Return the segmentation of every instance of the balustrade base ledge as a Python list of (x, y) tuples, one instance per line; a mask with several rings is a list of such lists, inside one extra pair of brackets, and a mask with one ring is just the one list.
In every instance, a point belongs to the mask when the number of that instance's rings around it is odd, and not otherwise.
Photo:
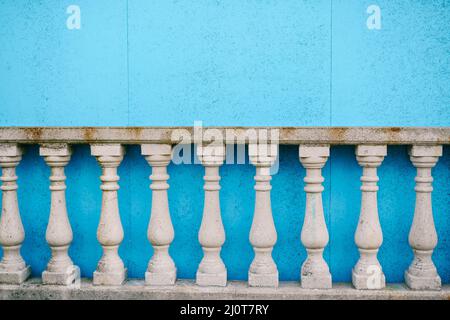
[[(379, 283), (375, 283), (375, 279), (371, 280), (372, 275), (360, 274), (355, 271), (353, 268), (352, 273), (352, 282), (355, 288), (357, 289), (364, 290), (368, 290), (372, 289), (377, 290), (384, 288), (386, 285), (385, 275), (381, 274), (377, 282)], [(369, 288), (369, 282), (372, 286), (372, 288)]]
[(41, 279), (33, 278), (20, 285), (0, 285), (0, 300), (19, 299), (41, 300), (46, 299), (82, 300), (113, 299), (125, 300), (131, 299), (167, 300), (172, 299), (176, 300), (207, 299), (239, 300), (243, 299), (248, 300), (316, 300), (320, 299), (329, 300), (382, 300), (386, 299), (401, 300), (450, 300), (450, 285), (444, 285), (440, 291), (421, 291), (411, 290), (404, 284), (388, 284), (383, 290), (357, 290), (349, 283), (333, 283), (332, 289), (303, 289), (298, 282), (280, 282), (279, 288), (255, 287), (249, 287), (246, 281), (229, 281), (226, 287), (204, 287), (196, 285), (194, 280), (178, 280), (174, 286), (161, 286), (151, 287), (145, 284), (144, 280), (129, 279), (121, 286), (94, 286), (91, 279), (82, 279), (80, 285), (65, 286), (43, 285)]
[(72, 266), (68, 268), (66, 272), (54, 272), (44, 271), (42, 274), (42, 279), (44, 284), (55, 285), (66, 285), (66, 286), (70, 285), (79, 280), (80, 276), (80, 270), (78, 266)]
[(301, 287), (305, 289), (328, 289), (332, 288), (332, 279), (331, 275), (316, 276), (312, 275), (308, 276), (302, 276), (301, 279)]
[(113, 272), (103, 272), (95, 271), (94, 273), (93, 280), (93, 284), (96, 285), (112, 285), (110, 286), (122, 285), (127, 278), (127, 269), (117, 272), (111, 273)]
[(31, 274), (31, 270), (30, 266), (26, 266), (24, 269), (16, 271), (10, 271), (4, 272), (0, 271), (0, 283), (15, 284), (20, 284), (24, 282), (30, 275)]
[(201, 272), (197, 272), (196, 277), (196, 284), (200, 286), (216, 286), (223, 287), (227, 285), (227, 273), (225, 270), (224, 272), (215, 274), (208, 274)]
[(248, 276), (248, 283), (250, 287), (274, 287), (274, 288), (278, 287), (279, 283), (279, 276), (278, 272), (270, 274), (257, 274), (249, 271)]
[(173, 285), (176, 281), (176, 270), (175, 270), (171, 272), (160, 273), (154, 272), (146, 272), (145, 275), (145, 281), (146, 285), (161, 286)]
[(413, 275), (407, 271), (405, 271), (405, 282), (408, 286), (410, 288), (413, 290), (439, 290), (441, 287), (441, 280), (439, 276), (431, 277), (418, 277)]

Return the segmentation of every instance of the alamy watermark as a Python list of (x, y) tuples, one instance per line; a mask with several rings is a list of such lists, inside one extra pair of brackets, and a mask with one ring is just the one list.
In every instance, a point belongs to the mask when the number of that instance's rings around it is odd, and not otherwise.
[[(171, 141), (174, 145), (172, 156), (172, 162), (175, 164), (199, 164), (201, 163), (197, 155), (197, 148), (204, 148), (203, 152), (220, 152), (225, 149), (225, 164), (246, 164), (248, 159), (247, 154), (247, 150), (249, 156), (253, 156), (261, 158), (268, 157), (274, 161), (269, 174), (277, 174), (279, 167), (279, 140), (280, 134), (278, 128), (249, 128), (245, 129), (221, 128), (204, 128), (202, 121), (195, 121), (192, 131), (185, 129), (176, 129), (172, 131)], [(245, 147), (248, 143), (248, 148)]]
[(367, 19), (366, 24), (368, 29), (371, 30), (380, 30), (381, 28), (381, 10), (379, 6), (374, 4), (373, 4), (368, 7), (366, 11), (369, 16)]
[(72, 4), (67, 7), (66, 12), (69, 16), (67, 17), (66, 24), (67, 29), (72, 30), (77, 30), (81, 29), (81, 10), (79, 6), (77, 5)]
[[(72, 4), (67, 7), (66, 12), (69, 16), (67, 17), (66, 24), (67, 29), (72, 30), (77, 30), (81, 29), (81, 12), (80, 5)], [(379, 6), (375, 4), (371, 4), (373, 5), (368, 6), (366, 12), (369, 15), (366, 21), (366, 25), (369, 30), (381, 30), (381, 10)]]

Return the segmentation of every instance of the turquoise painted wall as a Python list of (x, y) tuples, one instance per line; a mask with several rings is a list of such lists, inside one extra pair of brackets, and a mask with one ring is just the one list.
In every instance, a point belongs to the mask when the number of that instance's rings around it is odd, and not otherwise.
[[(0, 0), (0, 126), (42, 126), (193, 125), (194, 120), (202, 120), (205, 125), (356, 126), (450, 126), (450, 1), (324, 0), (165, 1), (123, 0), (24, 1)], [(358, 257), (353, 238), (359, 212), (359, 169), (352, 147), (333, 147), (330, 158), (324, 170), (325, 182), (324, 203), (331, 240), (325, 255), (336, 281), (350, 281), (351, 269)], [(380, 170), (379, 212), (385, 239), (379, 256), (389, 282), (400, 282), (413, 256), (406, 240), (414, 208), (414, 170), (408, 158), (406, 147), (391, 146)], [(90, 277), (102, 252), (95, 235), (101, 206), (100, 171), (87, 146), (76, 146), (73, 158), (67, 169), (67, 202), (75, 236), (70, 253), (85, 275)], [(279, 239), (273, 253), (283, 280), (297, 280), (305, 253), (299, 239), (304, 214), (303, 169), (298, 161), (296, 147), (281, 146), (280, 171), (273, 178), (273, 211)], [(145, 237), (151, 203), (148, 177), (150, 171), (137, 146), (128, 146), (127, 155), (119, 170), (121, 178), (118, 198), (126, 236), (120, 251), (132, 277), (142, 277), (152, 250)], [(254, 169), (249, 165), (225, 165), (222, 169), (222, 209), (227, 238), (222, 254), (232, 279), (245, 279), (253, 254), (248, 238), (254, 204), (253, 183)], [(202, 254), (196, 237), (201, 219), (203, 197), (202, 182), (203, 171), (200, 165), (171, 165), (169, 198), (176, 235), (171, 251), (182, 278), (193, 278)], [(48, 169), (38, 154), (38, 146), (29, 146), (18, 171), (20, 206), (27, 234), (22, 253), (37, 275), (44, 269), (50, 255), (44, 236), (49, 213)], [(443, 156), (434, 171), (435, 183), (433, 203), (439, 240), (434, 259), (444, 282), (450, 283), (450, 147), (445, 147)], [(380, 5), (382, 15), (382, 30), (368, 30), (366, 8), (372, 4)], [(68, 31), (66, 9), (69, 4), (80, 5), (82, 29)]]

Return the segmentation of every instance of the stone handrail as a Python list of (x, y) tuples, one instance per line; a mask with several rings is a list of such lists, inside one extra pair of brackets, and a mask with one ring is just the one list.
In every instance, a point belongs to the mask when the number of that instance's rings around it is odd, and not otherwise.
[[(342, 127), (204, 127), (203, 130), (218, 129), (229, 142), (242, 141), (249, 142), (247, 134), (249, 129), (261, 130), (266, 129), (275, 129), (279, 131), (279, 144), (323, 143), (336, 145), (375, 144), (387, 144), (402, 145), (417, 144), (426, 145), (450, 143), (450, 127)], [(28, 144), (35, 143), (57, 142), (74, 144), (95, 142), (100, 143), (117, 143), (130, 144), (153, 143), (174, 143), (173, 136), (174, 131), (181, 130), (193, 135), (195, 127), (0, 127), (0, 142), (11, 142)]]

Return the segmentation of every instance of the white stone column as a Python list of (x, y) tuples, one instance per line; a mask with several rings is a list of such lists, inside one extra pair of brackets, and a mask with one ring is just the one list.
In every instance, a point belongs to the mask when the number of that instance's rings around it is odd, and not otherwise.
[(200, 243), (204, 252), (204, 256), (198, 268), (196, 276), (196, 283), (201, 286), (226, 286), (227, 280), (227, 270), (220, 256), (221, 248), (225, 241), (225, 232), (221, 217), (219, 191), (221, 187), (219, 183), (220, 179), (219, 168), (223, 163), (225, 158), (225, 147), (223, 146), (198, 146), (197, 153), (200, 161), (205, 168), (204, 185), (204, 189), (205, 195), (202, 221), (198, 237)]
[(322, 176), (321, 171), (325, 164), (329, 156), (330, 149), (328, 145), (318, 146), (300, 145), (299, 150), (299, 157), (300, 161), (306, 170), (305, 185), (304, 189), (306, 193), (306, 207), (303, 227), (301, 233), (301, 240), (306, 249), (308, 256), (301, 269), (301, 284), (302, 288), (317, 289), (327, 289), (332, 287), (332, 278), (327, 264), (323, 257), (323, 252), (329, 240), (329, 237), (323, 211), (322, 194), (324, 188), (322, 184), (324, 180)]
[(20, 284), (28, 278), (31, 272), (30, 266), (27, 266), (20, 253), (20, 249), (25, 237), (25, 234), (19, 211), (17, 195), (17, 183), (16, 168), (21, 160), (23, 152), (22, 148), (15, 144), (0, 144), (0, 166), (2, 169), (2, 175), (0, 179), (3, 183), (0, 187), (2, 191), (2, 210), (0, 218), (0, 244), (3, 249), (3, 257), (0, 263), (0, 283), (5, 284)]
[(435, 228), (432, 209), (431, 194), (433, 190), (432, 183), (433, 180), (431, 172), (432, 168), (436, 165), (439, 157), (442, 156), (442, 146), (419, 146), (415, 145), (410, 148), (409, 153), (411, 161), (417, 169), (417, 176), (415, 177), (416, 187), (415, 185), (416, 197), (415, 208), (413, 221), (409, 236), (409, 243), (413, 250), (414, 254), (414, 258), (409, 268), (405, 273), (405, 282), (411, 289), (420, 290), (439, 290), (441, 287), (441, 279), (432, 260), (432, 253), (438, 242), (437, 233)]
[(69, 285), (80, 279), (80, 269), (74, 265), (68, 254), (68, 250), (73, 238), (71, 226), (68, 217), (66, 205), (65, 191), (66, 189), (64, 167), (69, 163), (72, 152), (70, 146), (66, 144), (50, 144), (40, 146), (40, 154), (51, 169), (50, 181), (51, 203), (49, 221), (46, 232), (46, 239), (51, 249), (52, 255), (46, 269), (42, 275), (43, 284), (60, 285)]
[(93, 144), (91, 147), (91, 154), (96, 157), (102, 169), (101, 183), (102, 197), (102, 204), (100, 221), (97, 231), (97, 238), (103, 249), (103, 255), (98, 264), (97, 269), (94, 273), (93, 280), (93, 285), (121, 285), (125, 280), (127, 275), (127, 271), (118, 253), (119, 246), (123, 239), (124, 234), (119, 213), (117, 189), (119, 189), (118, 180), (117, 169), (121, 162), (125, 153), (124, 147), (119, 144)]
[(152, 168), (152, 173), (150, 177), (152, 181), (150, 187), (152, 190), (152, 200), (151, 215), (147, 235), (150, 242), (154, 250), (154, 254), (149, 262), (147, 270), (145, 274), (145, 280), (147, 285), (173, 285), (176, 280), (176, 267), (169, 253), (169, 247), (174, 238), (174, 231), (170, 215), (167, 190), (169, 189), (167, 167), (171, 160), (171, 145), (165, 144), (142, 144), (141, 150), (147, 161)]
[(278, 272), (277, 267), (272, 257), (272, 251), (277, 239), (277, 235), (272, 214), (270, 194), (271, 187), (270, 182), (271, 181), (270, 168), (276, 160), (277, 154), (277, 150), (263, 145), (249, 144), (249, 155), (251, 163), (256, 167), (256, 174), (254, 178), (256, 182), (254, 188), (256, 192), (255, 197), (255, 207), (252, 225), (250, 232), (250, 243), (252, 244), (255, 254), (254, 260), (251, 264), (248, 275), (248, 282), (249, 286), (264, 287), (278, 287)]
[(359, 189), (362, 191), (361, 200), (360, 216), (355, 235), (355, 241), (361, 256), (352, 271), (352, 283), (356, 289), (381, 289), (385, 287), (385, 277), (377, 257), (378, 252), (383, 240), (382, 230), (379, 220), (377, 200), (378, 183), (377, 169), (381, 164), (387, 154), (387, 145), (358, 145), (356, 148), (356, 154), (358, 163), (363, 169), (363, 173), (361, 179), (362, 185)]

